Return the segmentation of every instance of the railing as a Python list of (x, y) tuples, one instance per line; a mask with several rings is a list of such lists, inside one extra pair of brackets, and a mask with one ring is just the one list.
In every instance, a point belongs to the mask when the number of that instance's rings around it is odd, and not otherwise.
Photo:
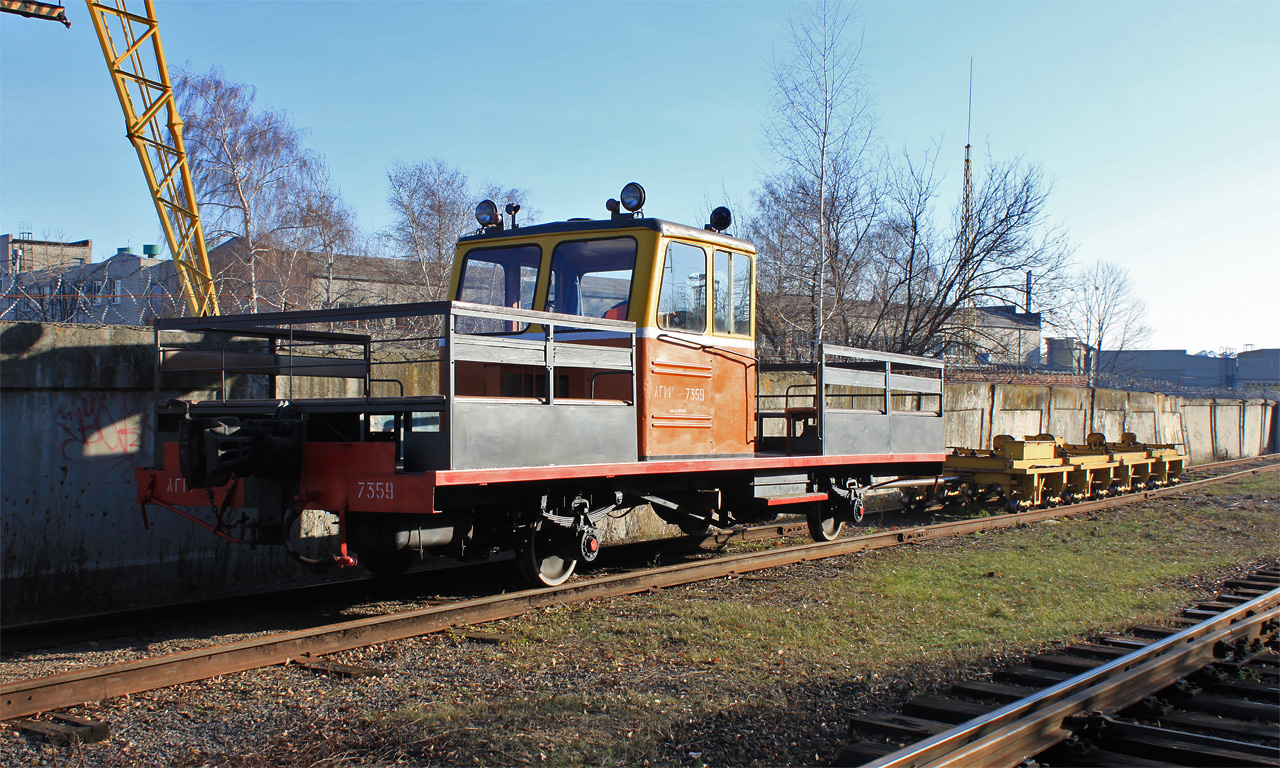
[[(542, 367), (546, 373), (545, 403), (554, 404), (556, 398), (555, 375), (557, 367), (582, 368), (606, 372), (631, 374), (631, 403), (636, 401), (635, 359), (635, 324), (631, 322), (454, 302), (451, 308), (445, 336), (449, 370), (447, 395), (452, 399), (456, 394), (456, 363), (461, 362), (496, 363)], [(505, 334), (487, 335), (462, 333), (456, 329), (459, 318), (497, 321), (523, 327), (516, 335)], [(578, 333), (603, 333), (628, 338), (627, 347), (583, 343), (583, 341), (556, 341), (557, 334), (571, 338)]]
[[(374, 399), (374, 383), (396, 384), (403, 396), (406, 382), (390, 376), (380, 378), (374, 374), (394, 367), (444, 362), (446, 377), (441, 395), (456, 396), (456, 365), (460, 362), (496, 363), (540, 367), (553, 382), (557, 368), (584, 368), (631, 375), (631, 402), (635, 401), (635, 325), (629, 322), (458, 302), (428, 302), (409, 304), (225, 316), (216, 318), (167, 318), (155, 322), (155, 389), (158, 400), (164, 373), (213, 374), (219, 401), (255, 398), (231, 397), (235, 375), (268, 376), (267, 397), (295, 397), (295, 378), (359, 379), (362, 398)], [(207, 334), (203, 340), (170, 341), (166, 333)], [(555, 403), (555, 386), (547, 387), (545, 402)], [(288, 376), (287, 389), (280, 393), (276, 379)], [(401, 359), (379, 358), (379, 353), (396, 351)], [(463, 330), (489, 328), (495, 324), (515, 331)], [(589, 343), (602, 337), (614, 339), (614, 344)]]
[[(760, 373), (793, 373), (812, 378), (809, 382), (791, 383), (783, 394), (762, 394), (757, 397), (760, 435), (766, 435), (765, 422), (771, 419), (783, 419), (788, 453), (806, 424), (813, 424), (818, 444), (808, 446), (821, 452), (829, 429), (829, 414), (877, 413), (883, 416), (908, 415), (941, 416), (945, 364), (942, 360), (825, 344), (820, 348), (818, 362), (811, 364), (761, 364)], [(915, 407), (902, 408), (904, 398), (911, 400)], [(797, 397), (806, 401), (797, 405)], [(780, 400), (782, 411), (776, 408)]]

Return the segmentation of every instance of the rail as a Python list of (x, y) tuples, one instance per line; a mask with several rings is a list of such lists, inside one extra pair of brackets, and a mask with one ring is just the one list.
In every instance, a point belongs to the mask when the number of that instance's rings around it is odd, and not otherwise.
[(935, 768), (969, 766), (1017, 766), (1072, 735), (1064, 723), (1067, 718), (1088, 711), (1116, 712), (1174, 683), (1189, 673), (1213, 661), (1215, 646), (1258, 632), (1262, 627), (1280, 619), (1280, 589), (1276, 589), (1180, 632), (1114, 660), (1091, 671), (976, 718), (878, 760), (865, 764), (863, 768)]

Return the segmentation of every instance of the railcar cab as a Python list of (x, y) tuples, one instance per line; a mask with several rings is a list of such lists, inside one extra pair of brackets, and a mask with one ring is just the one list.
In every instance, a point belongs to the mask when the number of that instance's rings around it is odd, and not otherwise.
[[(644, 190), (634, 182), (606, 204), (610, 218), (517, 226), (518, 206), (507, 205), (507, 221), (487, 199), (477, 206), (478, 233), (459, 239), (452, 272), (451, 298), (459, 301), (601, 319), (628, 320), (636, 326), (635, 382), (615, 371), (582, 368), (557, 370), (553, 397), (563, 400), (635, 399), (638, 459), (649, 460), (701, 456), (751, 456), (756, 450), (756, 361), (754, 354), (755, 247), (750, 243), (723, 233), (732, 222), (728, 209), (718, 207), (703, 230), (643, 215)], [(535, 364), (458, 362), (453, 371), (452, 391), (455, 396), (487, 398), (547, 397), (546, 369)], [(511, 336), (542, 334), (541, 330), (498, 320), (481, 320), (467, 332)], [(610, 343), (608, 332), (595, 332), (577, 337), (596, 345)]]

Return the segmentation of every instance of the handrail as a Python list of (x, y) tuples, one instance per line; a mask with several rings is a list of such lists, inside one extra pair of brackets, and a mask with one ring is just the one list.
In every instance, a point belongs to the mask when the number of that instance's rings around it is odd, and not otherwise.
[(824, 342), (821, 349), (827, 354), (853, 359), (882, 362), (888, 362), (923, 367), (941, 369), (945, 368), (945, 361), (937, 359), (918, 356), (883, 352), (872, 350), (828, 344)]
[[(182, 371), (230, 374), (253, 374), (367, 379), (366, 396), (370, 396), (371, 375), (376, 366), (431, 362), (444, 363), (451, 391), (454, 378), (453, 366), (459, 362), (496, 362), (543, 367), (550, 375), (558, 368), (598, 368), (631, 374), (634, 401), (636, 358), (636, 326), (633, 322), (454, 301), (436, 301), (377, 306), (187, 318), (162, 318), (155, 323), (157, 373)], [(269, 349), (212, 349), (195, 345), (161, 345), (159, 336), (164, 332), (219, 334), (269, 340)], [(375, 361), (372, 354), (373, 345), (425, 340), (445, 342), (437, 347), (443, 355), (433, 360)], [(354, 333), (340, 329), (343, 323), (413, 318), (444, 324), (441, 329), (424, 334), (407, 329), (408, 338), (397, 337), (395, 330)], [(459, 329), (458, 319), (465, 317), (523, 325), (524, 331), (512, 333), (491, 333)], [(592, 343), (595, 338), (579, 336), (585, 332), (616, 338), (613, 343)], [(350, 346), (361, 348), (361, 353), (339, 357), (337, 349)], [(339, 326), (340, 330), (313, 330), (307, 326)], [(308, 347), (320, 353), (307, 356)], [(630, 345), (617, 344), (629, 338)]]

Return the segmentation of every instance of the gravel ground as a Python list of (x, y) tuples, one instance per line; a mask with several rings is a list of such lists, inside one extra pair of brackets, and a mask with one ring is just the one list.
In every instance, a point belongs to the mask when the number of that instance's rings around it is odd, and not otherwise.
[[(471, 764), (467, 742), (445, 731), (406, 745), (402, 733), (382, 735), (397, 724), (379, 722), (374, 714), (407, 711), (435, 703), (486, 701), (496, 696), (534, 701), (591, 691), (597, 701), (614, 691), (620, 701), (636, 706), (634, 691), (662, 701), (668, 713), (690, 697), (690, 678), (722, 675), (730, 685), (736, 676), (730, 664), (716, 669), (674, 654), (658, 665), (616, 658), (611, 664), (567, 654), (515, 679), (509, 671), (541, 656), (515, 643), (489, 644), (446, 635), (435, 635), (340, 654), (343, 662), (384, 670), (385, 676), (356, 679), (332, 678), (295, 667), (273, 667), (75, 708), (68, 712), (110, 722), (111, 739), (77, 749), (56, 748), (6, 727), (0, 734), (0, 763), (7, 766), (236, 765)], [(659, 735), (657, 749), (644, 762), (659, 765), (758, 765), (826, 763), (838, 750), (852, 712), (889, 707), (936, 687), (955, 669), (922, 667), (850, 679), (838, 674), (802, 684), (745, 692), (735, 707), (701, 719), (690, 705), (686, 721)], [(682, 588), (718, 594), (721, 600), (756, 600), (791, 607), (769, 595), (767, 579), (734, 579)], [(822, 580), (839, 560), (794, 565), (775, 573), (781, 579)], [(57, 672), (63, 653), (23, 660), (25, 674)], [(549, 764), (558, 763), (553, 732), (530, 733)], [(625, 614), (643, 595), (611, 599), (609, 612)], [(171, 644), (149, 643), (132, 650), (154, 653), (189, 645), (178, 639)], [(1010, 663), (1008, 658), (992, 658), (988, 665), (962, 670), (967, 677)], [(518, 630), (519, 619), (482, 627), (493, 632)], [(90, 654), (101, 662), (112, 653), (102, 652)], [(627, 732), (612, 734), (625, 742)]]
[[(333, 678), (296, 667), (278, 666), (79, 707), (69, 711), (110, 723), (111, 739), (77, 748), (56, 748), (4, 724), (0, 729), (0, 764), (7, 766), (230, 765), (316, 766), (357, 765), (565, 764), (570, 759), (557, 750), (556, 738), (566, 730), (587, 726), (598, 731), (598, 762), (655, 765), (735, 765), (826, 764), (838, 751), (853, 712), (894, 709), (911, 696), (942, 689), (953, 678), (980, 678), (1043, 649), (1028, 648), (966, 666), (921, 665), (872, 673), (845, 668), (790, 668), (782, 648), (776, 658), (702, 659), (672, 641), (666, 654), (591, 658), (568, 646), (534, 646), (520, 641), (530, 623), (542, 621), (568, 606), (478, 628), (512, 637), (509, 642), (485, 643), (449, 635), (435, 635), (339, 654), (340, 661), (384, 670), (383, 677)], [(4, 658), (4, 679), (37, 676), (248, 637), (248, 633), (214, 638), (177, 630), (165, 636)], [(770, 588), (771, 581), (820, 584), (845, 565), (836, 557), (751, 576), (681, 587), (692, 595), (775, 605), (780, 612), (805, 608)], [(1257, 562), (1185, 579), (1181, 586), (1208, 595), (1220, 581), (1255, 569)], [(506, 702), (503, 723), (516, 733), (478, 736), (486, 707), (499, 698)], [(706, 716), (697, 697), (720, 685), (734, 697), (733, 704)], [(626, 616), (648, 598), (638, 595), (609, 600), (604, 606), (611, 615)], [(742, 667), (767, 669), (766, 685), (742, 688)], [(428, 720), (425, 710), (455, 708), (462, 716), (446, 721)], [(530, 702), (528, 721), (512, 715), (509, 702)], [(563, 704), (552, 723), (545, 721), (551, 701)], [(956, 539), (922, 546), (963, 546)]]

